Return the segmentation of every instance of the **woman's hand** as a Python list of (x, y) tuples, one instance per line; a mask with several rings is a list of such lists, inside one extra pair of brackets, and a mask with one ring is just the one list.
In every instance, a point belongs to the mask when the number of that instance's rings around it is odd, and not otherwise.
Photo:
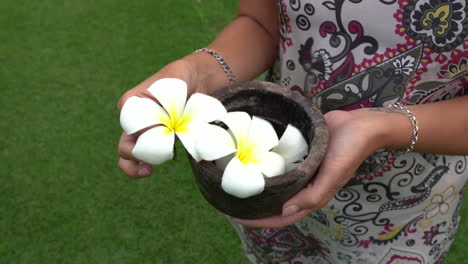
[(383, 147), (381, 138), (379, 137), (380, 133), (373, 122), (375, 116), (381, 114), (362, 109), (349, 112), (341, 111), (332, 111), (324, 115), (329, 131), (329, 144), (327, 152), (323, 160), (317, 173), (310, 184), (289, 200), (283, 206), (283, 215), (254, 220), (231, 219), (235, 222), (244, 225), (254, 227), (266, 227), (277, 228), (284, 227), (299, 221), (310, 213), (326, 206), (334, 196), (353, 176), (355, 172), (363, 161), (372, 153), (379, 148)]
[[(189, 90), (188, 95), (194, 93), (201, 84), (198, 83), (197, 74), (193, 66), (189, 63), (180, 59), (168, 65), (135, 87), (127, 91), (120, 99), (117, 105), (118, 109), (120, 110), (127, 99), (134, 96), (149, 98), (155, 101), (155, 99), (147, 90), (148, 87), (157, 80), (163, 78), (176, 78), (186, 81)], [(152, 172), (152, 165), (138, 161), (132, 154), (132, 150), (136, 143), (138, 137), (143, 131), (139, 131), (141, 132), (130, 135), (123, 132), (120, 138), (118, 149), (120, 156), (118, 163), (120, 169), (126, 174), (133, 178), (140, 178), (150, 176)]]

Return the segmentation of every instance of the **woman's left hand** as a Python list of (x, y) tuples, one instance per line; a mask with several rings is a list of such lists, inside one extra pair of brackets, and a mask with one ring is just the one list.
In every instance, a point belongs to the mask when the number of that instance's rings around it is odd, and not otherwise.
[(253, 220), (248, 220), (232, 218), (233, 222), (252, 227), (260, 227), (277, 228), (284, 227), (299, 221), (310, 213), (326, 206), (338, 191), (351, 179), (358, 168), (363, 161), (376, 150), (383, 147), (382, 140), (377, 132), (376, 123), (372, 122), (374, 114), (368, 110), (361, 109), (349, 112), (341, 111), (333, 111), (324, 115), (329, 131), (329, 144), (327, 152), (322, 162), (318, 171), (311, 182), (302, 190), (285, 203), (283, 207), (282, 215)]

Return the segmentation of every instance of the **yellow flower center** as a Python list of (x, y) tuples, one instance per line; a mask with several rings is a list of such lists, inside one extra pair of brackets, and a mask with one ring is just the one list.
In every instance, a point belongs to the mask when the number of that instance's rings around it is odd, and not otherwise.
[(191, 121), (193, 118), (193, 116), (189, 114), (182, 115), (179, 119), (179, 117), (176, 110), (174, 108), (172, 111), (168, 111), (169, 115), (169, 119), (167, 120), (163, 120), (164, 125), (172, 132), (177, 133), (175, 132), (183, 133), (187, 133), (188, 129), (188, 125)]
[(255, 144), (253, 144), (249, 142), (244, 142), (247, 140), (238, 140), (237, 145), (237, 149), (236, 156), (241, 162), (245, 164), (252, 163), (256, 163), (258, 160), (255, 154)]

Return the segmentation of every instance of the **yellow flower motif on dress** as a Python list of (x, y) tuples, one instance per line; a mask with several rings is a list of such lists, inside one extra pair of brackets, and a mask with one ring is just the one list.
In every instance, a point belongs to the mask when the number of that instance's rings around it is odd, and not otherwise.
[(319, 218), (323, 217), (326, 219), (335, 219), (339, 214), (332, 207), (328, 206), (317, 211), (314, 215), (319, 217), (312, 217), (310, 214), (305, 220), (312, 223), (318, 227), (323, 231), (335, 239), (339, 240), (343, 239), (344, 227), (348, 224), (344, 223), (339, 224), (334, 221), (328, 221), (324, 222), (324, 220)]
[(425, 214), (424, 218), (426, 219), (430, 219), (440, 214), (443, 215), (447, 214), (450, 208), (450, 203), (451, 203), (455, 200), (456, 196), (455, 187), (454, 185), (450, 185), (441, 193), (434, 194), (431, 198), (431, 203), (427, 206), (426, 206), (424, 210)]
[(444, 36), (447, 32), (448, 26), (449, 28), (449, 23), (448, 21), (450, 17), (451, 11), (450, 5), (448, 4), (438, 6), (434, 11), (427, 12), (421, 22), (421, 24), (427, 28), (434, 28), (434, 33), (439, 36)]
[(435, 0), (409, 0), (403, 9), (403, 13), (401, 17), (397, 16), (397, 20), (402, 22), (403, 29), (397, 27), (398, 33), (403, 36), (405, 34), (414, 41), (421, 42), (431, 52), (441, 53), (450, 51), (461, 45), (468, 35), (468, 33), (465, 29), (467, 24), (466, 17), (467, 19), (466, 5), (459, 1)]

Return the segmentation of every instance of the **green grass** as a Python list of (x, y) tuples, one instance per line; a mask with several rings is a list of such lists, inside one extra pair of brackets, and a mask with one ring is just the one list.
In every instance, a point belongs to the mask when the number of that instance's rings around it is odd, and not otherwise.
[[(235, 14), (237, 1), (201, 0), (99, 0), (44, 0), (40, 1), (2, 0), (0, 6), (0, 79), (1, 83), (0, 112), (0, 263), (114, 263), (246, 263), (237, 237), (229, 224), (204, 201), (197, 189), (179, 145), (179, 160), (157, 167), (154, 177), (138, 181), (129, 179), (117, 167), (117, 142), (121, 131), (115, 104), (122, 93), (146, 78), (167, 63), (207, 44), (214, 36)], [(447, 263), (463, 263), (467, 256), (464, 249), (468, 228), (464, 221)], [(462, 214), (466, 217), (468, 208), (465, 204)]]

